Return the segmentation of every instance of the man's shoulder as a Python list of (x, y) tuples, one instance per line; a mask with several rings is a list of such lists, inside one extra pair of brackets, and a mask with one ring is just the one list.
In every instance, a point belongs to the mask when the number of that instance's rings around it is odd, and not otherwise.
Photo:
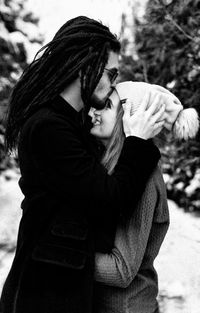
[(60, 112), (56, 112), (51, 106), (45, 106), (32, 113), (32, 114), (26, 121), (24, 125), (26, 129), (27, 128), (32, 128), (50, 125), (60, 124), (64, 124), (66, 126), (70, 127), (74, 127), (74, 123), (70, 116), (64, 115)]

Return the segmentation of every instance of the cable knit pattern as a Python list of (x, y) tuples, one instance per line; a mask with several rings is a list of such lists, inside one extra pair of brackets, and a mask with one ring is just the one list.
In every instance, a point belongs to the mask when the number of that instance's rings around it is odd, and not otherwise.
[(157, 275), (153, 263), (158, 253), (168, 228), (169, 224), (169, 214), (166, 194), (166, 190), (160, 169), (158, 166), (147, 185), (145, 191), (138, 206), (134, 209), (130, 220), (125, 223), (121, 222), (118, 226), (115, 239), (115, 245), (111, 254), (96, 253), (95, 260), (96, 265), (95, 274), (95, 298), (94, 313), (152, 313), (156, 311), (158, 306), (156, 298), (158, 291), (158, 286)]

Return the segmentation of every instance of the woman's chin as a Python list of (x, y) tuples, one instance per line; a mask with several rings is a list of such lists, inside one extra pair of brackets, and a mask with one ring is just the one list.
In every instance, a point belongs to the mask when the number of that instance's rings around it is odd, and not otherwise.
[(95, 137), (101, 141), (103, 140), (102, 135), (101, 133), (100, 135), (99, 129), (96, 128), (98, 127), (94, 127), (90, 130), (90, 134)]
[(98, 134), (92, 129), (91, 131), (90, 129), (90, 134), (95, 137), (98, 138), (99, 138)]
[(99, 134), (97, 133), (99, 133), (97, 129), (95, 128), (97, 127), (94, 127), (90, 129), (90, 134), (94, 135), (95, 136), (99, 137)]

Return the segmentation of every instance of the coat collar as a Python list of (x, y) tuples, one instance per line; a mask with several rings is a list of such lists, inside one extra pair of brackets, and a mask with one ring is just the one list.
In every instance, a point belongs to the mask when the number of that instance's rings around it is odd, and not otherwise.
[(65, 116), (68, 117), (70, 116), (71, 118), (77, 120), (75, 119), (80, 119), (81, 112), (77, 112), (70, 104), (59, 95), (58, 95), (51, 104), (53, 108), (56, 112), (60, 113)]

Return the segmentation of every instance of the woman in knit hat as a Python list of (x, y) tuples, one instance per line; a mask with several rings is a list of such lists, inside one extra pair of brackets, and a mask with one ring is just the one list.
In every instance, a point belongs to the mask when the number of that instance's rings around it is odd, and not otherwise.
[[(159, 312), (157, 299), (158, 291), (158, 283), (157, 274), (153, 264), (166, 234), (169, 224), (169, 215), (167, 201), (166, 191), (160, 167), (158, 166), (149, 180), (140, 201), (137, 206), (132, 208), (132, 215), (120, 219), (117, 228), (114, 246), (110, 254), (96, 253), (95, 263), (95, 277), (96, 278), (94, 312), (97, 313), (155, 313)], [(165, 128), (174, 132), (175, 137), (187, 139), (194, 136), (198, 128), (198, 118), (196, 112), (192, 108), (188, 118), (179, 100), (171, 93), (164, 88), (159, 86), (142, 83), (125, 82), (117, 85), (110, 98), (105, 109), (100, 111), (91, 109), (89, 114), (92, 118), (93, 126), (90, 133), (97, 137), (103, 144), (105, 148), (102, 163), (110, 174), (114, 171), (119, 157), (125, 136), (123, 131), (122, 122), (123, 111), (121, 103), (128, 98), (127, 103), (133, 115), (138, 113), (142, 99), (147, 91), (151, 89), (151, 97), (149, 101), (149, 107), (155, 102), (156, 93), (160, 95), (161, 103), (163, 102), (165, 106), (165, 113), (162, 119), (165, 118)], [(152, 157), (147, 154), (147, 158)]]

